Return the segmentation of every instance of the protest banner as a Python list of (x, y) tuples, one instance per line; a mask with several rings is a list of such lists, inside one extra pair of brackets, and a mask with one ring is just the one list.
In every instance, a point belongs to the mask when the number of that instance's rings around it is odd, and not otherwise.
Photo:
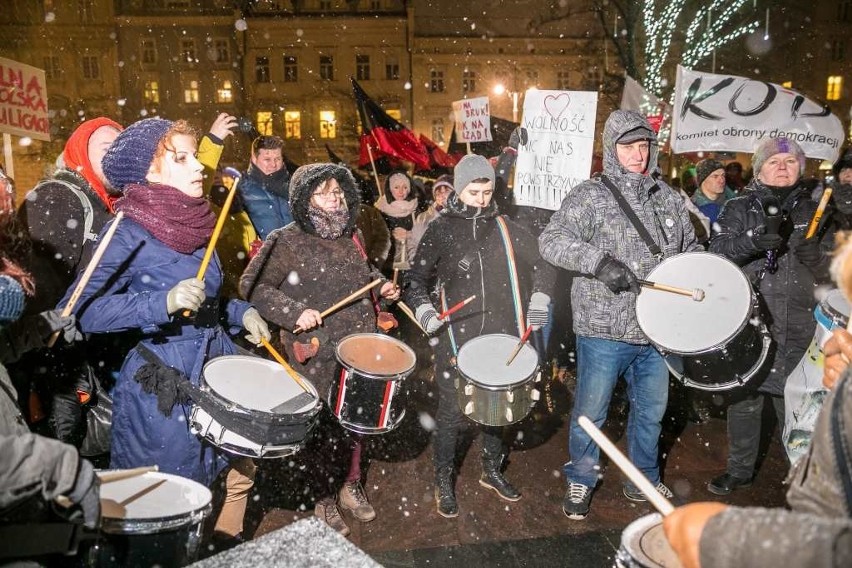
[(492, 140), (490, 125), (490, 108), (488, 96), (455, 101), (452, 103), (455, 119), (455, 130), (459, 141), (464, 143), (487, 142)]
[(525, 95), (522, 123), (528, 134), (528, 142), (519, 146), (514, 179), (514, 200), (517, 205), (530, 206), (556, 211), (572, 188), (589, 178), (593, 151), (597, 100), (598, 92), (530, 90)]
[(797, 141), (808, 157), (832, 161), (836, 161), (845, 138), (842, 123), (825, 105), (811, 100), (797, 92), (779, 85), (737, 76), (697, 72), (678, 66), (673, 117), (672, 148), (675, 153), (707, 151), (753, 152), (756, 145), (763, 139), (785, 137)]
[(0, 57), (0, 132), (46, 141), (50, 141), (46, 84), (43, 70), (12, 60)]

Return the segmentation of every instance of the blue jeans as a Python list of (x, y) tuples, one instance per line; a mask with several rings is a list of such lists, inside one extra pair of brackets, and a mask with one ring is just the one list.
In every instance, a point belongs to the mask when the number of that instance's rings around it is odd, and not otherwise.
[(595, 487), (599, 476), (599, 448), (576, 422), (584, 414), (600, 428), (604, 425), (613, 391), (620, 376), (626, 380), (630, 406), (627, 429), (628, 454), (634, 465), (656, 485), (660, 480), (658, 452), (662, 420), (666, 409), (668, 393), (668, 370), (660, 353), (652, 345), (638, 345), (603, 339), (577, 336), (577, 381), (569, 433), (569, 462), (563, 467), (567, 481)]

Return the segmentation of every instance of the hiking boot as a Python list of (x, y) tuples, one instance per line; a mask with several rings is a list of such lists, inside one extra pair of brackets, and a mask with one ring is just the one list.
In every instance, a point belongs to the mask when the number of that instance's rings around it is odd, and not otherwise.
[[(635, 502), (646, 502), (648, 500), (644, 493), (637, 488), (631, 485), (624, 485), (623, 490), (623, 495), (628, 499)], [(655, 488), (657, 492), (670, 501), (674, 502), (676, 499), (672, 491), (663, 483), (659, 482)]]
[(572, 483), (569, 483), (562, 505), (564, 514), (569, 518), (575, 520), (581, 520), (585, 518), (589, 512), (591, 499), (593, 491), (591, 487), (578, 483)]
[(437, 512), (442, 516), (446, 518), (453, 518), (458, 516), (458, 507), (454, 490), (453, 469), (451, 466), (439, 469), (436, 475), (436, 484), (435, 493)]
[(503, 456), (501, 455), (495, 458), (483, 457), (482, 462), (482, 473), (479, 482), (481, 486), (494, 490), (502, 499), (512, 502), (518, 501), (521, 497), (520, 492), (508, 482), (502, 474), (501, 469), (503, 460)]
[(343, 536), (348, 536), (351, 531), (340, 514), (337, 505), (334, 501), (322, 501), (315, 504), (315, 516), (328, 525), (333, 529)]
[(733, 491), (737, 489), (750, 487), (752, 484), (752, 477), (744, 478), (732, 475), (727, 472), (714, 478), (708, 483), (707, 488), (711, 493), (722, 496), (728, 495)]
[(339, 492), (339, 504), (342, 509), (351, 511), (354, 516), (358, 521), (367, 522), (374, 520), (376, 517), (376, 512), (369, 502), (360, 481), (346, 482)]

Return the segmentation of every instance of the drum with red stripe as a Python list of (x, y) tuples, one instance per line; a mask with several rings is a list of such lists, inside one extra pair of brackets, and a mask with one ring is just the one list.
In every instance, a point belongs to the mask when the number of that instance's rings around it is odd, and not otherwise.
[(388, 432), (399, 425), (405, 414), (405, 393), (403, 381), (413, 372), (416, 362), (415, 352), (401, 341), (382, 334), (362, 333), (346, 336), (337, 344), (335, 353), (337, 361), (335, 377), (329, 392), (329, 407), (345, 429), (364, 434), (376, 434)]

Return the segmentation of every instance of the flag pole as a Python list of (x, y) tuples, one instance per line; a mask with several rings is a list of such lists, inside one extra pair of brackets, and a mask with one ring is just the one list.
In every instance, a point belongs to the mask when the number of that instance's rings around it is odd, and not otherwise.
[(381, 186), (374, 161), (373, 155), (372, 154), (371, 147), (369, 143), (367, 143), (367, 148), (372, 170), (375, 180), (378, 193), (380, 198), (384, 196)]

